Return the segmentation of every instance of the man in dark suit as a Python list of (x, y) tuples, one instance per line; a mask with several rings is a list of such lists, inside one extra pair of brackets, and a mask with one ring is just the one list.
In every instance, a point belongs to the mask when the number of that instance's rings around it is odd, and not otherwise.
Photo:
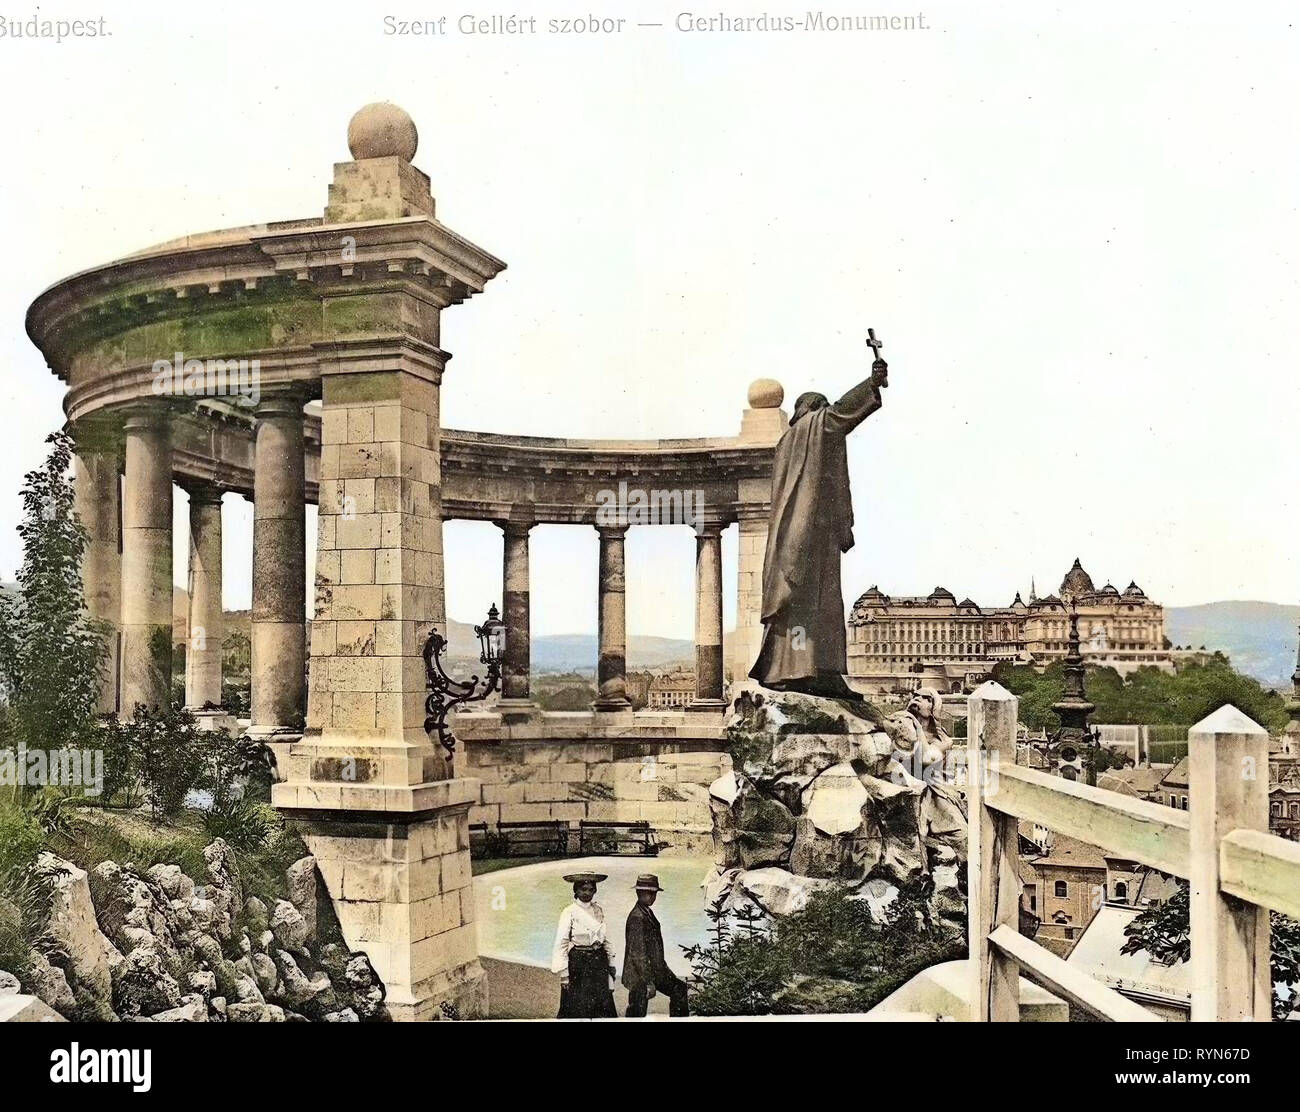
[(651, 908), (661, 888), (656, 875), (643, 874), (636, 881), (637, 902), (629, 914), (626, 924), (625, 953), (622, 982), (629, 991), (628, 1017), (645, 1017), (648, 1001), (659, 991), (668, 994), (670, 1002), (670, 1017), (688, 1016), (686, 984), (675, 975), (666, 964), (661, 927)]

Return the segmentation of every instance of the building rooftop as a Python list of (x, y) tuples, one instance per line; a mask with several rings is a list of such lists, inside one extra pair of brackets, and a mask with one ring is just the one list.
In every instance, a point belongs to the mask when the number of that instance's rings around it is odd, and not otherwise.
[(1187, 788), (1189, 783), (1188, 775), (1189, 757), (1184, 755), (1160, 780), (1160, 786), (1179, 788)]
[(1097, 847), (1065, 835), (1056, 834), (1047, 854), (1033, 859), (1032, 864), (1036, 867), (1048, 866), (1105, 869), (1107, 865), (1101, 852)]

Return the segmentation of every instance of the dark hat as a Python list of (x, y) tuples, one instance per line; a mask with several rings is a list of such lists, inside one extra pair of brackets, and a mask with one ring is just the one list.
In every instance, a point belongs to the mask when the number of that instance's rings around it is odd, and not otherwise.
[(599, 884), (607, 879), (607, 874), (591, 873), (586, 872), (582, 873), (576, 873), (563, 876), (563, 880), (568, 883), (575, 884), (583, 882), (589, 882)]
[(652, 874), (643, 874), (638, 877), (634, 887), (637, 890), (660, 891), (664, 890), (659, 884), (658, 876)]

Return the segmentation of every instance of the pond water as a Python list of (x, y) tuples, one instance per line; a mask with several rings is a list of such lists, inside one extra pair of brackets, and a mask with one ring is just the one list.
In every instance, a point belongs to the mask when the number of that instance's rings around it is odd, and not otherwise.
[(579, 872), (607, 873), (608, 879), (600, 884), (595, 900), (603, 907), (611, 940), (617, 949), (620, 975), (624, 952), (624, 925), (636, 898), (633, 886), (638, 874), (655, 873), (662, 888), (653, 909), (662, 926), (667, 962), (682, 976), (690, 967), (679, 946), (703, 942), (709, 937), (702, 885), (712, 866), (710, 861), (699, 858), (590, 857), (532, 864), (474, 877), (479, 950), (484, 957), (549, 968), (556, 927), (562, 909), (573, 900), (572, 887), (561, 879), (564, 875)]

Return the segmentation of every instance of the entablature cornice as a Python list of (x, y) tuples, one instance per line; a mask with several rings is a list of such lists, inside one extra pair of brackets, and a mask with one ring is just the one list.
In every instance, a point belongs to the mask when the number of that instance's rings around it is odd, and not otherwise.
[[(27, 310), (27, 333), (57, 376), (69, 382), (69, 362), (79, 351), (131, 329), (182, 316), (188, 323), (207, 312), (296, 301), (324, 303), (332, 298), (398, 292), (438, 310), (476, 295), (506, 265), (434, 220), (422, 217), (391, 221), (328, 225), (301, 222), (186, 238), (73, 275), (44, 291)], [(319, 339), (329, 340), (327, 321), (322, 319)]]

